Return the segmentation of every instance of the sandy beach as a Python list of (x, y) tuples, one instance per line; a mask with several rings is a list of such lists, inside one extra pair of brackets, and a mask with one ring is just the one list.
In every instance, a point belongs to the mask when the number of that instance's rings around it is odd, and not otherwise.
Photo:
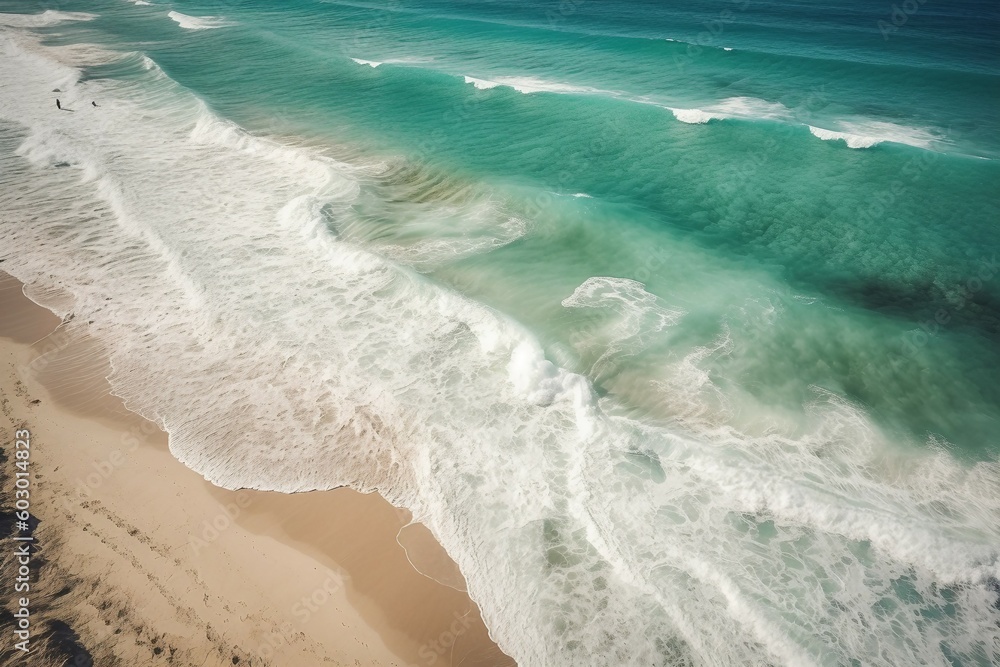
[[(128, 410), (111, 393), (102, 373), (108, 366), (100, 348), (79, 333), (85, 326), (68, 327), (22, 294), (20, 283), (0, 273), (0, 378), (5, 519), (13, 504), (14, 432), (30, 430), (31, 513), (35, 520), (30, 599), (31, 655), (22, 664), (55, 665), (427, 665), (491, 666), (513, 664), (490, 639), (477, 607), (462, 589), (461, 575), (427, 530), (381, 498), (344, 489), (291, 495), (216, 488), (170, 456), (166, 434)], [(13, 581), (12, 541), (4, 539), (4, 582)], [(6, 664), (18, 654), (5, 644), (0, 661)], [(411, 565), (411, 560), (443, 582), (427, 577)]]

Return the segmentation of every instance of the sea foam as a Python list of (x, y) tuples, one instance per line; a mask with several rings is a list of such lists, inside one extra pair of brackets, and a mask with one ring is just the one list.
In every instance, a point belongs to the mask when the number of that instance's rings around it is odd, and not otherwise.
[(703, 108), (686, 109), (668, 107), (678, 121), (691, 124), (702, 124), (713, 120), (732, 119), (730, 118), (753, 120), (787, 120), (790, 116), (789, 110), (781, 104), (750, 97), (733, 97)]
[(28, 28), (51, 27), (65, 22), (76, 21), (90, 21), (97, 17), (96, 14), (80, 12), (69, 12), (54, 10), (47, 10), (37, 14), (0, 14), (0, 25), (19, 28)]
[(507, 76), (495, 77), (490, 80), (464, 76), (465, 83), (471, 84), (479, 89), (490, 89), (499, 86), (509, 87), (523, 94), (530, 94), (543, 92), (569, 94), (580, 94), (611, 93), (594, 88), (544, 80), (536, 77), (524, 76)]
[(497, 82), (474, 78), (474, 77), (465, 76), (464, 79), (465, 83), (472, 84), (475, 88), (483, 90), (492, 89), (502, 84)]
[(840, 130), (830, 130), (817, 127), (809, 126), (810, 132), (816, 137), (826, 141), (843, 141), (851, 148), (869, 148), (885, 142), (904, 144), (920, 148), (931, 149), (935, 140), (934, 135), (925, 130), (897, 125), (892, 123), (870, 120), (862, 121), (843, 122), (839, 124)]
[(221, 28), (232, 25), (232, 23), (221, 17), (209, 16), (199, 17), (187, 15), (176, 11), (170, 11), (167, 15), (181, 27), (190, 30), (201, 30)]

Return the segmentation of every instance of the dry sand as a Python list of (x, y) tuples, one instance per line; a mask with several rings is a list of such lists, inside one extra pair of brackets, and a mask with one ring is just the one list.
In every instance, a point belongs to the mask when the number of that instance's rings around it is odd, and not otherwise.
[[(39, 522), (34, 532), (39, 546), (31, 567), (38, 573), (30, 594), (33, 655), (24, 664), (50, 665), (304, 665), (455, 665), (488, 667), (514, 664), (491, 642), (477, 607), (465, 593), (419, 573), (411, 563), (460, 589), (463, 584), (456, 567), (423, 526), (410, 523), (410, 515), (378, 497), (344, 489), (290, 495), (216, 488), (169, 455), (164, 432), (124, 408), (103, 379), (108, 363), (99, 345), (69, 330), (85, 331), (85, 322), (68, 326), (23, 296), (20, 284), (0, 272), (0, 447), (9, 458), (1, 463), (6, 529), (12, 503), (14, 430), (31, 430), (31, 513)], [(12, 611), (13, 543), (4, 537), (0, 600)], [(0, 664), (20, 664), (6, 638), (0, 645)], [(7, 613), (1, 619), (6, 627), (13, 619)]]

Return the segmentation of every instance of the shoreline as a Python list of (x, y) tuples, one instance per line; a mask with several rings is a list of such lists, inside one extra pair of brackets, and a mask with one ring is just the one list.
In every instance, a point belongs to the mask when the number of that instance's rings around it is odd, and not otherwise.
[[(0, 272), (0, 304), (6, 316), (0, 326), (0, 375), (5, 417), (3, 450), (12, 447), (12, 429), (26, 425), (32, 432), (31, 467), (37, 479), (31, 512), (41, 521), (36, 531), (45, 559), (38, 584), (44, 603), (35, 626), (51, 628), (53, 619), (71, 629), (77, 644), (102, 665), (155, 663), (170, 656), (171, 664), (270, 664), (461, 665), (485, 667), (515, 664), (490, 639), (478, 607), (463, 591), (457, 567), (424, 527), (376, 494), (365, 495), (346, 488), (290, 494), (217, 488), (175, 459), (167, 449), (166, 435), (154, 424), (129, 411), (110, 392), (103, 370), (108, 364), (96, 342), (67, 332), (59, 318), (24, 296), (22, 284)], [(424, 571), (444, 572), (451, 588), (414, 568), (415, 560)]]

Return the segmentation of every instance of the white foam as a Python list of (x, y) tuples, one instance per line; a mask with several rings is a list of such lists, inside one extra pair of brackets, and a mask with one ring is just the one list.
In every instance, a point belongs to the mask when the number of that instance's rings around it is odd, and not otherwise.
[(733, 118), (755, 120), (783, 120), (789, 118), (790, 114), (787, 108), (780, 104), (749, 97), (734, 97), (700, 109), (685, 109), (668, 107), (678, 121), (693, 124), (702, 124), (716, 119), (720, 120)]
[[(836, 130), (826, 129), (814, 126), (808, 126), (811, 133), (818, 138), (829, 141), (843, 141), (851, 148), (868, 148), (886, 142), (900, 143), (931, 150), (937, 137), (928, 130), (903, 126), (888, 122), (865, 119), (839, 121)], [(667, 107), (679, 121), (691, 124), (703, 124), (713, 120), (737, 119), (791, 122), (793, 117), (790, 111), (782, 104), (749, 97), (733, 97), (705, 107), (688, 109)], [(649, 100), (634, 100), (650, 104)]]
[(464, 82), (484, 90), (502, 86), (508, 87), (524, 94), (530, 94), (543, 92), (567, 94), (587, 94), (600, 93), (613, 94), (613, 93), (589, 87), (548, 81), (536, 77), (524, 76), (508, 76), (496, 77), (490, 80), (464, 76)]
[(584, 352), (596, 346), (603, 351), (594, 363), (593, 374), (598, 377), (620, 370), (623, 359), (643, 351), (652, 340), (677, 323), (684, 316), (685, 311), (665, 305), (660, 299), (646, 291), (643, 284), (633, 280), (613, 277), (592, 277), (576, 288), (572, 294), (560, 303), (567, 308), (595, 310), (612, 316), (608, 319), (592, 323), (588, 329), (576, 333), (572, 338), (578, 348)]
[(498, 84), (510, 87), (522, 93), (527, 94), (543, 92), (560, 93), (573, 93), (577, 94), (586, 93), (596, 93), (605, 92), (594, 88), (548, 81), (535, 77), (525, 76), (523, 77), (496, 77), (495, 80)]
[(171, 10), (167, 15), (181, 27), (190, 30), (198, 30), (215, 29), (234, 25), (222, 17), (211, 16), (195, 17)]
[[(456, 194), (447, 201), (408, 202), (406, 217), (388, 231), (382, 219), (368, 220), (356, 211), (347, 211), (337, 223), (337, 229), (345, 239), (361, 242), (385, 257), (409, 264), (423, 271), (470, 256), (492, 251), (504, 246), (525, 235), (529, 227), (528, 221), (514, 214), (485, 194), (473, 192)], [(418, 189), (416, 193), (418, 197), (425, 191)]]
[(351, 60), (358, 64), (368, 66), (372, 68), (376, 68), (384, 63), (382, 62), (365, 60), (356, 58), (351, 58)]
[(685, 123), (694, 124), (701, 124), (706, 123), (716, 117), (709, 113), (698, 109), (689, 109), (669, 108), (677, 120)]
[(96, 172), (91, 168), (86, 158), (86, 149), (76, 145), (71, 136), (57, 130), (50, 130), (32, 134), (17, 148), (16, 153), (38, 166), (50, 168), (72, 167), (81, 171), (83, 180), (88, 181), (94, 180), (97, 176)]
[(810, 132), (818, 138), (828, 141), (844, 141), (848, 147), (858, 149), (872, 147), (885, 142), (899, 143), (927, 149), (932, 147), (935, 137), (930, 132), (916, 128), (912, 128), (881, 121), (854, 121), (838, 123), (840, 130), (830, 130), (809, 125)]
[(466, 76), (464, 78), (465, 83), (472, 84), (475, 88), (483, 90), (491, 89), (501, 85), (497, 82), (480, 79)]
[(53, 10), (47, 10), (38, 14), (16, 14), (0, 13), (0, 25), (19, 28), (28, 28), (51, 27), (65, 22), (78, 21), (90, 21), (97, 17), (97, 14), (78, 12), (68, 12)]
[(591, 277), (576, 288), (572, 294), (561, 302), (565, 308), (607, 308), (629, 319), (634, 315), (651, 316), (653, 321), (644, 326), (638, 326), (636, 322), (629, 321), (628, 329), (637, 333), (641, 330), (656, 334), (677, 323), (685, 311), (667, 307), (654, 295), (646, 291), (644, 284), (631, 279), (612, 277)]

